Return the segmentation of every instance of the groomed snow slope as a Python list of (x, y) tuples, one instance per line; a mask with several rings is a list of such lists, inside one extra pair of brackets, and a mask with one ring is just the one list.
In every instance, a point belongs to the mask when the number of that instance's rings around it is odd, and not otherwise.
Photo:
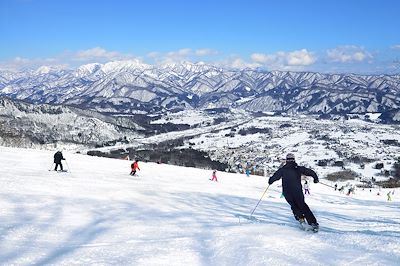
[(209, 181), (212, 171), (140, 162), (140, 177), (129, 177), (130, 161), (117, 160), (64, 153), (70, 168), (70, 173), (48, 172), (54, 152), (18, 149), (0, 147), (0, 265), (211, 265), (398, 265), (400, 258), (400, 205), (398, 199), (400, 191), (395, 191), (393, 202), (386, 202), (386, 191), (381, 191), (381, 196), (377, 196), (375, 191), (359, 191), (353, 196), (346, 196), (320, 184), (311, 184), (311, 196), (306, 196), (306, 201), (314, 212), (321, 226), (320, 232), (316, 234), (299, 230), (288, 205), (280, 196), (279, 182), (274, 183), (255, 212), (259, 223), (254, 223), (235, 217), (239, 215), (248, 215), (257, 203), (267, 185), (267, 178), (217, 172), (219, 183)]

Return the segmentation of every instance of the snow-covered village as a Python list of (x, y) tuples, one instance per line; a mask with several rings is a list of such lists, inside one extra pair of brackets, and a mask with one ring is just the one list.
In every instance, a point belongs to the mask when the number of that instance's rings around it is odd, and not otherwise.
[(189, 1), (169, 0), (140, 1), (110, 0), (98, 1), (0, 0), (0, 212), (0, 265), (10, 266), (51, 265), (227, 266), (314, 265), (400, 265), (400, 40), (398, 35), (400, 2), (389, 0), (348, 1), (340, 0), (331, 2), (302, 0), (274, 1)]

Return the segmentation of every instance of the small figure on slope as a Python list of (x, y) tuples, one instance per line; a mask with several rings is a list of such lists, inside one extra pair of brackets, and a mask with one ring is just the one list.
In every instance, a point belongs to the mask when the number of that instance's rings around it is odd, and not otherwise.
[(216, 170), (213, 170), (212, 175), (212, 179), (209, 180), (214, 181), (218, 182), (216, 174)]
[(130, 175), (133, 176), (135, 175), (137, 170), (141, 171), (140, 170), (138, 163), (139, 161), (137, 158), (131, 165), (131, 171)]
[(391, 191), (390, 190), (387, 194), (387, 201), (392, 201), (391, 195)]
[(251, 172), (249, 168), (247, 168), (245, 172), (246, 176), (249, 177)]
[(309, 189), (309, 185), (307, 179), (304, 184), (304, 194), (309, 194), (310, 195)]
[(57, 171), (58, 167), (59, 166), (60, 166), (60, 170), (63, 171), (63, 166), (61, 162), (63, 160), (65, 160), (61, 151), (57, 151), (54, 155), (54, 160), (55, 166), (54, 171)]
[(353, 193), (354, 195), (354, 191), (356, 189), (352, 186), (350, 186), (346, 195), (349, 196)]
[(286, 157), (286, 164), (275, 172), (270, 178), (268, 183), (271, 184), (278, 180), (282, 178), (283, 195), (291, 207), (292, 211), (294, 215), (295, 219), (299, 221), (302, 227), (305, 221), (305, 219), (312, 228), (314, 232), (317, 232), (319, 228), (319, 224), (318, 224), (316, 219), (312, 212), (304, 200), (304, 195), (302, 189), (301, 179), (301, 175), (311, 176), (314, 180), (314, 183), (318, 183), (319, 181), (317, 174), (312, 170), (303, 166), (298, 166), (292, 153), (288, 153)]

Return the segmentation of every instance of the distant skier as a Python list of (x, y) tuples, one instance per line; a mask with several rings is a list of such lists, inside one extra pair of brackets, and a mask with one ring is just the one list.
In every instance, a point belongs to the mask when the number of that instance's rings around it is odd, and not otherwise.
[(350, 196), (352, 192), (354, 195), (354, 188), (351, 186), (350, 186), (346, 195), (349, 196)]
[(304, 184), (304, 194), (309, 194), (310, 196), (309, 185), (307, 179)]
[(336, 191), (338, 186), (337, 183), (334, 185), (334, 190)]
[(247, 177), (249, 177), (251, 172), (250, 169), (246, 169), (245, 173)]
[(209, 180), (214, 181), (218, 182), (216, 174), (216, 170), (213, 170), (212, 175), (212, 179)]
[(309, 225), (311, 225), (314, 231), (318, 231), (319, 225), (315, 217), (309, 207), (304, 200), (304, 195), (302, 190), (301, 177), (303, 175), (310, 176), (314, 178), (314, 183), (318, 183), (319, 181), (317, 174), (312, 170), (303, 166), (298, 166), (295, 161), (295, 157), (292, 153), (288, 153), (286, 157), (286, 164), (275, 172), (270, 178), (268, 183), (271, 184), (278, 180), (282, 178), (282, 184), (284, 197), (291, 207), (292, 211), (294, 215), (295, 219), (299, 221), (302, 226), (306, 219)]
[(137, 158), (131, 165), (131, 171), (130, 175), (133, 176), (135, 175), (137, 170), (141, 171), (140, 170), (138, 163), (139, 161)]
[(392, 201), (391, 195), (391, 191), (390, 190), (387, 194), (387, 201)]
[(63, 160), (65, 160), (61, 151), (57, 151), (54, 155), (54, 160), (55, 166), (54, 171), (57, 171), (58, 167), (59, 166), (60, 166), (60, 170), (63, 171), (63, 166), (61, 162)]

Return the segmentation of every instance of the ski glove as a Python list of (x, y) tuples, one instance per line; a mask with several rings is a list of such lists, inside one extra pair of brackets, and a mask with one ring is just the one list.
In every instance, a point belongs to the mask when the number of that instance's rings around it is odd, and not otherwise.
[(319, 180), (318, 179), (314, 179), (314, 183), (319, 183)]

